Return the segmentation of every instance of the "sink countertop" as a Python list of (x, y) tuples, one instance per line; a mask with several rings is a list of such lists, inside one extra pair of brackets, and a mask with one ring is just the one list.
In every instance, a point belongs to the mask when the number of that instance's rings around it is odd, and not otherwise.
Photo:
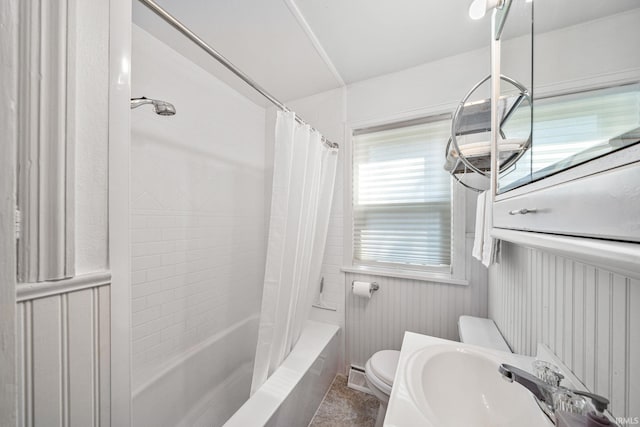
[[(504, 362), (531, 372), (533, 358), (489, 349), (462, 343), (410, 332), (405, 332), (397, 369), (384, 423), (384, 427), (439, 427), (429, 421), (411, 397), (406, 378), (408, 361), (411, 356), (423, 348), (435, 345), (442, 345), (461, 346), (472, 349), (476, 349), (500, 359)], [(532, 404), (536, 405), (532, 395)], [(499, 375), (497, 369), (495, 375)], [(520, 386), (514, 384), (514, 388)]]

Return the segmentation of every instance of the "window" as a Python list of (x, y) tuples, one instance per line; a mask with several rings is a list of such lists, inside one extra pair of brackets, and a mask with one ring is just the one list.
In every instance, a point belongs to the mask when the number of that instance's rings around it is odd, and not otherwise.
[(373, 128), (355, 132), (353, 142), (353, 264), (384, 267), (391, 266), (406, 269), (445, 270), (449, 272), (452, 261), (452, 197), (450, 176), (442, 167), (446, 143), (450, 134), (450, 120), (441, 116), (419, 124), (399, 124), (392, 128), (387, 127)]

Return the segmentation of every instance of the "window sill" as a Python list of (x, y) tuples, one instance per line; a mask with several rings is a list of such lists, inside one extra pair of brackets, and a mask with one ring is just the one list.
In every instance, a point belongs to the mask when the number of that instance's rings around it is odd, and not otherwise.
[(438, 283), (460, 285), (469, 285), (469, 280), (454, 278), (450, 274), (445, 274), (432, 272), (395, 269), (365, 266), (341, 266), (341, 271), (349, 273), (361, 274), (365, 274), (377, 276), (417, 280)]

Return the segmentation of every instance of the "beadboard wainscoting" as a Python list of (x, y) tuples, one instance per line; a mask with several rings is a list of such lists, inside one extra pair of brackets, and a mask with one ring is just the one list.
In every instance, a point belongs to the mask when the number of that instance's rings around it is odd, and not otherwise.
[(518, 353), (534, 355), (538, 343), (546, 344), (591, 391), (608, 397), (611, 401), (611, 412), (618, 417), (640, 417), (640, 281), (606, 270), (539, 250), (526, 248), (503, 241), (501, 263), (490, 268), (489, 315), (496, 323), (513, 350)]
[(35, 299), (23, 299), (17, 305), (18, 402), (18, 426), (49, 425), (79, 425), (87, 426), (110, 425), (110, 285), (97, 280), (95, 285), (78, 290), (63, 291), (57, 294)]
[[(360, 274), (347, 273), (345, 281), (346, 297), (346, 350), (347, 366), (352, 365), (363, 367), (368, 359), (377, 351), (384, 349), (400, 349), (405, 330), (451, 340), (458, 340), (457, 321), (461, 315), (487, 316), (487, 269), (479, 262), (471, 257), (470, 253), (473, 243), (473, 237), (467, 237), (466, 242), (467, 249), (466, 276), (470, 285), (461, 285)], [(351, 292), (351, 284), (353, 280), (379, 283), (379, 289), (368, 299), (354, 296)]]
[[(17, 256), (17, 275), (1, 284), (12, 289), (15, 310), (15, 366), (2, 366), (15, 372), (16, 407), (2, 412), (15, 411), (15, 416), (0, 415), (0, 426), (127, 426), (120, 420), (128, 417), (128, 401), (119, 396), (128, 394), (128, 349), (116, 344), (129, 322), (111, 315), (120, 301), (111, 304), (112, 296), (128, 286), (114, 265), (112, 237), (117, 229), (109, 211), (117, 197), (110, 191), (110, 167), (115, 168), (108, 158), (122, 137), (110, 129), (110, 63), (112, 42), (110, 26), (122, 18), (110, 2), (66, 0), (53, 2), (38, 0), (18, 3), (17, 21), (19, 54), (15, 56), (17, 105), (14, 98), (13, 110), (17, 109), (17, 182), (14, 189), (18, 204), (0, 215), (15, 218), (14, 251)], [(13, 385), (2, 376), (1, 389), (11, 389)], [(5, 310), (7, 300), (0, 300), (0, 310)], [(2, 350), (8, 349), (2, 338)]]

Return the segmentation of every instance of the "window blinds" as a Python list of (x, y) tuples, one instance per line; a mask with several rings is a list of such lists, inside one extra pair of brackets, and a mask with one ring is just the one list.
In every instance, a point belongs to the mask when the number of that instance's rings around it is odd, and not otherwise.
[(442, 167), (442, 160), (450, 131), (450, 119), (358, 135), (353, 139), (353, 250), (354, 262), (358, 264), (402, 264), (406, 267), (449, 266), (451, 261), (451, 185), (450, 176)]

